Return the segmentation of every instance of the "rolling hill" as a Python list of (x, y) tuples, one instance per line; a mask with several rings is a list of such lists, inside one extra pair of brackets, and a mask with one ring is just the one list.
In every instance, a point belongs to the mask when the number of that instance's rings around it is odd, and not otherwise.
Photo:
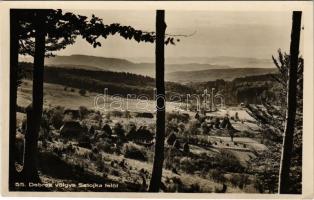
[(166, 80), (170, 80), (174, 82), (186, 83), (191, 82), (200, 82), (213, 81), (218, 79), (222, 79), (226, 81), (230, 81), (236, 78), (255, 75), (261, 75), (268, 74), (277, 73), (277, 69), (273, 68), (234, 68), (230, 69), (212, 69), (196, 71), (189, 71), (191, 72), (183, 71), (178, 71), (166, 74)]
[[(190, 57), (182, 56), (180, 57), (166, 57), (165, 59), (167, 64), (182, 64), (191, 63), (206, 64), (210, 64), (218, 66), (229, 66), (233, 68), (270, 68), (274, 67), (273, 61), (272, 61), (271, 57), (267, 58), (268, 59), (263, 58), (243, 57), (224, 56), (206, 57)], [(126, 58), (130, 61), (140, 63), (152, 63), (154, 62), (154, 58), (144, 57), (140, 57), (136, 58)]]
[[(165, 61), (168, 62), (165, 67), (166, 80), (169, 81), (185, 83), (188, 82), (196, 82), (209, 81), (219, 79), (231, 80), (236, 78), (253, 75), (260, 75), (276, 72), (276, 69), (268, 67), (272, 66), (271, 61), (265, 59), (249, 58), (245, 58), (221, 56), (222, 57), (203, 58), (205, 57), (191, 57), (193, 58), (182, 57), (182, 60), (179, 59), (169, 58)], [(70, 69), (82, 69), (90, 71), (107, 71), (131, 73), (146, 76), (155, 77), (155, 64), (147, 62), (147, 63), (142, 62), (138, 63), (132, 62), (127, 59), (113, 58), (102, 57), (83, 55), (72, 55), (68, 56), (57, 56), (44, 59), (46, 67), (54, 67)], [(260, 66), (267, 66), (263, 68)]]
[[(55, 66), (45, 67), (44, 80), (45, 83), (50, 83), (62, 85), (66, 87), (70, 87), (77, 88), (99, 93), (103, 93), (105, 88), (108, 88), (108, 94), (114, 95), (117, 94), (122, 96), (126, 96), (129, 94), (144, 95), (151, 99), (154, 97), (155, 79), (148, 76), (139, 75), (126, 72), (117, 72), (101, 70), (92, 70), (77, 68), (69, 68), (62, 66)], [(166, 91), (168, 94), (175, 93), (177, 94), (194, 93), (195, 91), (189, 87), (178, 83), (170, 82), (166, 82)], [(26, 79), (32, 79), (32, 64), (23, 62), (19, 64), (23, 69)]]
[[(57, 56), (45, 59), (45, 66), (55, 66), (59, 67), (61, 66), (67, 68), (74, 68), (92, 70), (100, 70), (120, 72), (126, 72), (148, 76), (155, 77), (155, 63), (136, 63), (125, 59), (115, 58), (110, 58), (93, 56), (81, 55), (72, 55), (70, 56)], [(187, 63), (175, 64), (166, 64), (165, 73), (170, 73), (176, 71), (192, 71), (196, 70), (217, 69), (227, 69), (232, 67), (225, 65), (214, 65), (206, 63), (188, 62)]]

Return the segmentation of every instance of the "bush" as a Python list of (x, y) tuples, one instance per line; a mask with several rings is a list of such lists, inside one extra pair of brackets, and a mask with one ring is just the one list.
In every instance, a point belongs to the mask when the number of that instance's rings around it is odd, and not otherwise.
[(60, 128), (63, 124), (64, 112), (64, 108), (59, 106), (58, 106), (54, 108), (50, 111), (52, 112), (50, 118), (50, 124), (52, 124), (54, 128), (59, 129), (60, 129)]
[(82, 118), (84, 118), (89, 112), (89, 110), (84, 106), (80, 106), (79, 109), (81, 117)]
[(79, 93), (81, 96), (85, 96), (86, 94), (86, 90), (85, 89), (81, 89), (80, 88)]
[(129, 158), (130, 158), (143, 161), (147, 161), (148, 159), (147, 153), (145, 149), (142, 147), (133, 143), (128, 143), (123, 146), (123, 150), (122, 151), (124, 155), (124, 157)]
[(123, 114), (123, 117), (126, 118), (131, 118), (131, 114), (130, 111), (126, 110)]
[(89, 115), (89, 119), (92, 120), (94, 120), (98, 122), (102, 120), (102, 115), (98, 112), (93, 112), (95, 113), (90, 113)]
[(233, 186), (238, 187), (240, 183), (240, 179), (239, 175), (235, 174), (233, 174), (230, 179), (230, 182)]
[(114, 110), (110, 112), (111, 115), (115, 117), (123, 117), (124, 113), (122, 111)]
[(183, 150), (185, 153), (189, 153), (190, 151), (188, 143), (184, 143), (183, 148)]
[(186, 172), (189, 173), (193, 173), (194, 171), (198, 171), (195, 168), (199, 167), (195, 165), (193, 160), (190, 158), (188, 157), (184, 157), (180, 159), (180, 169), (181, 169)]
[(219, 182), (219, 183), (223, 183), (227, 180), (226, 179), (224, 176), (224, 172), (218, 169), (213, 169), (211, 172), (210, 176), (211, 176), (213, 180)]
[(125, 130), (124, 130), (122, 125), (120, 125), (122, 124), (118, 122), (114, 125), (113, 129), (113, 133), (117, 135), (120, 139), (124, 139), (125, 137)]
[(111, 114), (108, 110), (108, 112), (106, 112), (105, 117), (107, 120), (110, 120), (111, 116)]
[(187, 114), (182, 114), (177, 112), (173, 112), (171, 113), (167, 113), (166, 116), (167, 121), (172, 121), (170, 120), (176, 119), (180, 122), (187, 123), (189, 122), (190, 116)]
[(174, 132), (174, 133), (178, 133), (179, 131), (177, 122), (174, 120), (170, 120), (172, 121), (167, 121), (166, 124), (166, 135), (168, 135)]
[(238, 160), (231, 151), (226, 150), (222, 150), (220, 155), (218, 157), (218, 162), (222, 170), (223, 169), (224, 171), (235, 172), (242, 173), (244, 169), (244, 168), (240, 163)]
[(191, 122), (189, 127), (189, 131), (191, 135), (195, 135), (200, 134), (200, 132), (199, 128), (201, 127), (201, 123), (197, 120), (195, 120)]
[(172, 146), (174, 143), (177, 137), (176, 136), (174, 133), (171, 133), (167, 139), (166, 141), (168, 145)]
[(113, 145), (111, 144), (107, 141), (105, 141), (101, 138), (100, 137), (99, 142), (96, 143), (97, 149), (100, 150), (101, 150), (108, 153), (113, 153), (114, 151)]

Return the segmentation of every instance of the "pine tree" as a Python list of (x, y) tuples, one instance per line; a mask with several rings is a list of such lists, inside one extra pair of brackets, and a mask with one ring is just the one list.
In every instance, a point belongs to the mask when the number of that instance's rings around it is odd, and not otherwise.
[(292, 28), (290, 50), (290, 59), (287, 84), (287, 100), (286, 121), (285, 126), (283, 143), (281, 161), (279, 177), (279, 194), (285, 194), (290, 193), (290, 174), (291, 160), (293, 148), (293, 140), (295, 128), (295, 123), (297, 107), (297, 86), (299, 58), (299, 51), (300, 35), (301, 21), (302, 11), (294, 11), (292, 21)]

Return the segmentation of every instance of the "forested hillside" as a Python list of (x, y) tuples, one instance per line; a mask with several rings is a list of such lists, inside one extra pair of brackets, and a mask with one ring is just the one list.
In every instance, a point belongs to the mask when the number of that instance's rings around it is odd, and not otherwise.
[[(101, 71), (64, 67), (61, 66), (55, 67), (50, 66), (45, 68), (44, 81), (48, 83), (62, 84), (66, 87), (73, 87), (82, 89), (93, 92), (103, 93), (105, 88), (108, 88), (108, 94), (118, 94), (125, 97), (128, 94), (145, 95), (151, 99), (153, 99), (155, 84), (155, 79), (150, 77), (124, 72)], [(276, 91), (278, 94), (278, 83), (275, 82), (273, 76), (275, 75), (267, 74), (265, 75), (249, 76), (241, 78), (237, 78), (231, 81), (227, 81), (222, 79), (218, 79), (214, 81), (199, 82), (191, 83), (184, 85), (172, 82), (166, 82), (167, 98), (172, 94), (180, 94), (183, 101), (187, 94), (203, 94), (204, 90), (207, 89), (215, 88), (215, 93), (217, 92), (224, 95), (226, 105), (235, 105), (241, 103), (255, 103), (259, 104), (264, 98), (276, 102)], [(25, 74), (27, 79), (31, 79), (32, 75), (32, 63), (19, 63)]]
[(243, 103), (257, 104), (261, 104), (263, 100), (267, 100), (275, 103), (280, 103), (276, 102), (278, 93), (280, 89), (278, 83), (274, 79), (275, 74), (267, 74), (265, 75), (249, 76), (241, 78), (237, 78), (231, 81), (227, 81), (220, 79), (213, 81), (202, 82), (194, 83), (189, 83), (188, 86), (194, 89), (198, 92), (204, 91), (204, 89), (208, 89), (215, 88), (215, 93), (222, 94), (225, 98), (225, 103), (228, 105), (233, 105)]
[[(108, 94), (112, 95), (117, 94), (125, 97), (128, 94), (145, 95), (152, 99), (154, 95), (155, 79), (150, 77), (124, 72), (101, 71), (64, 67), (54, 67), (50, 66), (45, 68), (44, 80), (46, 83), (50, 83), (61, 84), (67, 87), (73, 87), (82, 89), (94, 92), (103, 93), (105, 88), (108, 88)], [(166, 86), (167, 94), (186, 94), (195, 93), (195, 90), (187, 86), (181, 85), (177, 83), (167, 82)], [(25, 76), (28, 80), (32, 78), (32, 63), (20, 63), (21, 69), (23, 69)]]

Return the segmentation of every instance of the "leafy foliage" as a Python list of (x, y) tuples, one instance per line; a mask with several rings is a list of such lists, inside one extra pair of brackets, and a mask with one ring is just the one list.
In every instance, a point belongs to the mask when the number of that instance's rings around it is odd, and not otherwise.
[[(287, 106), (287, 82), (289, 74), (288, 74), (290, 62), (290, 54), (282, 53), (280, 49), (278, 51), (278, 60), (272, 57), (275, 64), (279, 71), (279, 75), (273, 76), (271, 77), (279, 83), (281, 91), (277, 99), (281, 102), (281, 106), (275, 106), (270, 102), (265, 101), (262, 106), (257, 106), (247, 105), (248, 113), (260, 123), (263, 129), (275, 130), (274, 134), (282, 136), (284, 131), (284, 124), (286, 117), (285, 111)], [(294, 146), (292, 150), (292, 155), (291, 176), (294, 175), (290, 179), (291, 193), (301, 193), (302, 187), (301, 188), (302, 176), (302, 137), (303, 105), (303, 73), (304, 65), (303, 58), (300, 56), (299, 61), (297, 78), (297, 109), (296, 124), (294, 134)], [(279, 170), (279, 166), (275, 164), (280, 162), (280, 148), (277, 143), (268, 148), (275, 148), (271, 152), (272, 156), (260, 156), (265, 159), (262, 159), (256, 162), (261, 164), (267, 160), (273, 171), (265, 171), (261, 173), (259, 179), (261, 183), (257, 185), (260, 191), (263, 192), (265, 188), (261, 187), (264, 185), (271, 192), (277, 191), (277, 183)], [(269, 159), (274, 158), (274, 161)], [(269, 174), (273, 174), (270, 177)]]
[[(27, 9), (19, 11), (19, 21), (20, 25), (19, 34), (19, 42), (20, 46), (19, 53), (22, 55), (34, 55), (35, 47), (35, 43), (34, 39), (35, 35), (35, 27), (33, 23), (34, 19), (37, 17), (39, 12), (45, 13), (45, 27), (43, 27), (46, 32), (46, 56), (54, 56), (53, 52), (66, 48), (67, 45), (73, 45), (76, 39), (79, 35), (95, 48), (101, 46), (98, 38), (107, 38), (111, 35), (118, 35), (127, 40), (133, 39), (138, 42), (146, 42), (153, 43), (156, 39), (155, 32), (149, 32), (137, 30), (130, 26), (121, 25), (118, 23), (104, 24), (102, 19), (94, 15), (89, 19), (85, 16), (68, 12), (64, 12), (60, 9), (46, 9), (42, 10)], [(174, 37), (168, 36), (165, 41), (165, 44), (175, 44)], [(176, 41), (179, 42), (178, 38)]]
[(147, 155), (146, 150), (141, 147), (138, 145), (132, 143), (128, 143), (123, 146), (123, 153), (126, 158), (131, 158), (144, 161), (147, 161)]

